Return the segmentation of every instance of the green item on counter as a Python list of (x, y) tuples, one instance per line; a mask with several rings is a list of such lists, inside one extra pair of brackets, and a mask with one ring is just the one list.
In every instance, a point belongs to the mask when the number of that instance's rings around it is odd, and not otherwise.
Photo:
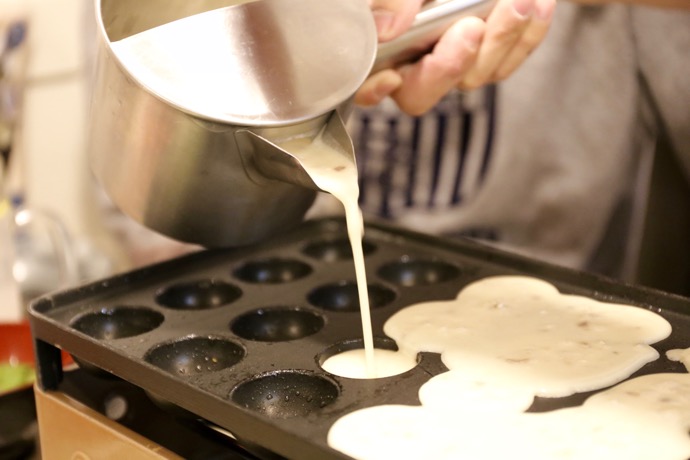
[(6, 391), (32, 383), (35, 379), (35, 371), (32, 365), (24, 364), (13, 365), (6, 363), (0, 363), (0, 392)]

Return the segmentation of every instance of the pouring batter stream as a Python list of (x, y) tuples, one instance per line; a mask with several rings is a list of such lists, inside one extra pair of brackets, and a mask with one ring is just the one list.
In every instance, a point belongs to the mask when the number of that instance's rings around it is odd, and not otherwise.
[(373, 339), (368, 292), (362, 242), (364, 229), (362, 214), (358, 204), (359, 191), (356, 165), (353, 159), (339, 149), (335, 148), (325, 141), (322, 132), (315, 139), (303, 138), (294, 139), (282, 144), (281, 147), (292, 154), (298, 159), (304, 169), (319, 188), (330, 193), (343, 204), (350, 243), (352, 250), (360, 307), (367, 376), (372, 377), (376, 376)]

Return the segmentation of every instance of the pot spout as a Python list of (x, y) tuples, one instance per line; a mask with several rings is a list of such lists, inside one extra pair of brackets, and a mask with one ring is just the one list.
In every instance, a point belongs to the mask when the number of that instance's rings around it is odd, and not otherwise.
[[(328, 118), (323, 128), (314, 135), (307, 135), (277, 140), (270, 140), (268, 135), (263, 136), (249, 130), (236, 131), (235, 136), (240, 150), (245, 161), (245, 167), (254, 170), (263, 177), (293, 184), (310, 189), (324, 191), (317, 186), (299, 158), (299, 150), (309, 145), (318, 139), (332, 149), (336, 150), (355, 164), (355, 155), (352, 141), (346, 129), (343, 119), (337, 111), (333, 111)], [(248, 171), (249, 176), (255, 178), (255, 174)]]

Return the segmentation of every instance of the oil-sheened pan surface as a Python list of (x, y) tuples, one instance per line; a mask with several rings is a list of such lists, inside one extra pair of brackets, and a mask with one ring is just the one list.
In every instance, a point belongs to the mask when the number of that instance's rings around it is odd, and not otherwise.
[[(340, 351), (361, 346), (361, 323), (351, 254), (343, 220), (311, 220), (283, 237), (259, 245), (240, 249), (205, 251), (40, 299), (31, 304), (31, 320), (38, 351), (39, 383), (44, 389), (54, 388), (59, 380), (58, 347), (72, 354), (83, 367), (112, 373), (140, 387), (161, 400), (184, 409), (235, 434), (236, 438), (289, 458), (311, 459), (348, 458), (328, 446), (325, 438), (331, 425), (341, 416), (359, 408), (389, 403), (418, 404), (417, 389), (433, 376), (446, 370), (437, 354), (421, 353), (417, 367), (403, 374), (375, 380), (348, 379), (329, 374), (319, 366), (326, 358)], [(560, 268), (502, 252), (465, 240), (439, 239), (377, 224), (366, 226), (364, 245), (376, 346), (396, 348), (382, 332), (384, 322), (400, 308), (423, 301), (453, 299), (466, 284), (491, 275), (522, 274), (548, 280), (565, 293), (573, 293), (604, 301), (628, 303), (657, 311), (674, 325), (671, 337), (655, 345), (663, 357), (634, 374), (683, 371), (681, 364), (665, 359), (664, 350), (687, 347), (690, 336), (690, 300), (652, 290), (622, 284), (588, 274)], [(531, 410), (547, 410), (579, 404), (590, 394), (579, 394), (565, 398), (537, 399)]]

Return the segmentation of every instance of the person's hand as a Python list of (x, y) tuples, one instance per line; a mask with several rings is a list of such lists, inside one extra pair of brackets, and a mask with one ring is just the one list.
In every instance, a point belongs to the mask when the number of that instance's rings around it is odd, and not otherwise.
[[(370, 76), (355, 96), (355, 103), (366, 106), (377, 104), (390, 95), (402, 110), (413, 115), (422, 114), (431, 108), (448, 92), (454, 88), (467, 91), (504, 79), (520, 66), (534, 48), (539, 45), (547, 33), (555, 6), (555, 0), (499, 0), (485, 20), (475, 17), (468, 17), (461, 19), (448, 29), (431, 51), (416, 62), (396, 69), (387, 69)], [(370, 0), (378, 32), (379, 41), (384, 42), (398, 36), (408, 29), (424, 0)]]

